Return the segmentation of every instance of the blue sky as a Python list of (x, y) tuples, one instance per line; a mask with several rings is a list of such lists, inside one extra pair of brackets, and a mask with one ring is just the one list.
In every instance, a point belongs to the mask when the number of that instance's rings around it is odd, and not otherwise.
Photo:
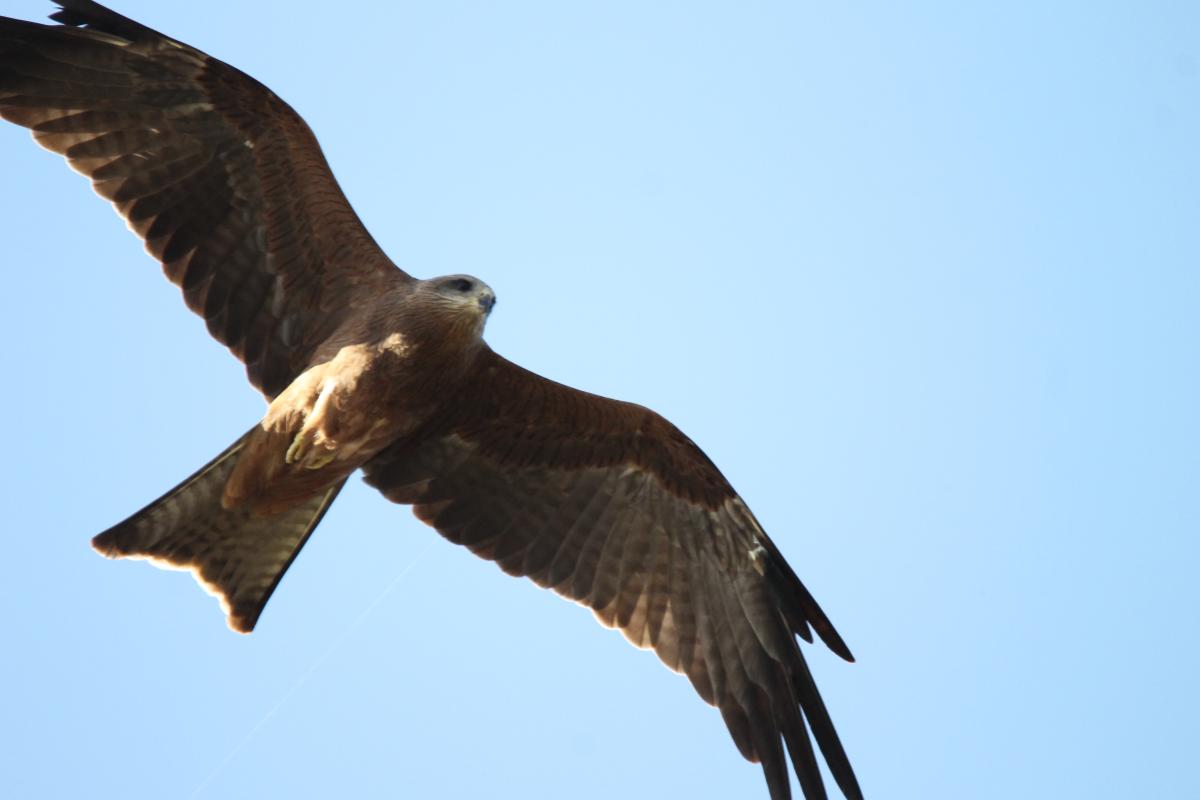
[[(396, 262), (418, 276), (471, 271), (499, 293), (487, 338), (500, 353), (555, 380), (654, 407), (696, 439), (743, 495), (859, 657), (852, 666), (815, 647), (809, 660), (869, 798), (1200, 797), (1195, 768), (1200, 447), (1200, 154), (1200, 12), (1187, 3), (858, 3), (360, 3), (335, 7), (276, 2), (168, 5), (128, 0), (118, 10), (233, 63), (269, 85), (310, 121), (356, 210)], [(0, 773), (11, 797), (576, 797), (767, 797), (759, 769), (742, 761), (718, 717), (681, 679), (573, 606), (458, 549), (354, 480), (292, 568), (251, 637), (229, 633), (214, 602), (186, 576), (95, 556), (87, 539), (166, 491), (259, 419), (263, 403), (116, 217), (62, 162), (7, 125), (0, 128), (1, 332), (6, 338), (5, 558), (0, 559), (0, 601), (8, 611), (0, 671)], [(42, 19), (49, 3), (4, 0), (0, 14)]]

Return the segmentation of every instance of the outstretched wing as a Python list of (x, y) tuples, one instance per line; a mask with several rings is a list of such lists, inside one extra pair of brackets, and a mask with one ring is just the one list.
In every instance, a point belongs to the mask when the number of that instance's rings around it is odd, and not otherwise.
[(653, 649), (669, 668), (686, 674), (699, 694), (719, 709), (742, 755), (762, 764), (774, 800), (790, 797), (785, 744), (807, 799), (826, 797), (809, 734), (814, 737), (845, 796), (861, 798), (856, 779), (795, 638), (811, 641), (813, 629), (837, 655), (853, 660), (845, 643), (738, 496), (699, 448), (666, 420), (644, 408), (591, 395), (545, 380), (489, 352), (484, 357), (467, 395), (412, 439), (399, 442), (365, 465), (366, 480), (395, 502), (415, 505), (415, 514), (448, 538), (503, 568), (591, 608), (602, 623), (617, 628), (636, 646)]
[(61, 0), (57, 27), (0, 18), (0, 117), (30, 128), (39, 144), (66, 157), (73, 168), (90, 178), (96, 191), (111, 202), (182, 291), (189, 308), (205, 317), (210, 333), (244, 361), (250, 381), (271, 398), (304, 369), (313, 351), (355, 307), (355, 298), (373, 295), (393, 282), (411, 280), (380, 251), (342, 194), (308, 126), (287, 104), (245, 73), (87, 0)]

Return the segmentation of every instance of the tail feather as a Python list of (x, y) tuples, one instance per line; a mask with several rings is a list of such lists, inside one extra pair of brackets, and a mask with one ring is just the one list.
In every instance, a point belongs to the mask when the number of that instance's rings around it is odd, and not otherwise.
[(219, 599), (232, 630), (250, 633), (276, 586), (344, 484), (344, 479), (293, 508), (271, 515), (254, 514), (249, 508), (224, 509), (221, 502), (225, 484), (245, 443), (248, 433), (185, 481), (126, 520), (93, 538), (93, 547), (108, 558), (146, 559), (161, 567), (190, 570), (204, 588)]

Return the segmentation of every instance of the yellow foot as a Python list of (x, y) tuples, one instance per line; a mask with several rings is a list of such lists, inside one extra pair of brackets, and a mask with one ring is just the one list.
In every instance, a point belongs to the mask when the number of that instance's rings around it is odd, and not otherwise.
[[(293, 439), (285, 454), (285, 463), (289, 464), (298, 463), (308, 469), (319, 469), (334, 459), (337, 445), (323, 434), (322, 427), (332, 395), (337, 385), (335, 378), (322, 381), (320, 391), (311, 408), (305, 414), (303, 425)], [(314, 453), (313, 448), (318, 448), (322, 452)]]
[(285, 455), (285, 463), (290, 464), (297, 463), (308, 469), (313, 470), (320, 469), (334, 460), (336, 453), (333, 443), (316, 432), (308, 430), (302, 430), (294, 438)]
[(285, 463), (291, 464), (300, 461), (308, 451), (311, 443), (311, 438), (302, 429), (294, 438), (285, 455)]
[(333, 461), (335, 456), (334, 451), (327, 451), (323, 454), (315, 456), (308, 463), (304, 464), (305, 469), (316, 470), (321, 468)]

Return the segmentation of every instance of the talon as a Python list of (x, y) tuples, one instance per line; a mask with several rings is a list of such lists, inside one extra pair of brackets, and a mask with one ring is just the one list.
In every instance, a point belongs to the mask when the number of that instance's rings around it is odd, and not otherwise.
[[(308, 410), (304, 412), (303, 424), (293, 439), (285, 454), (285, 464), (301, 464), (308, 469), (318, 469), (333, 460), (336, 446), (326, 438), (322, 430), (328, 407), (337, 384), (336, 379), (327, 379), (321, 382), (318, 395)], [(326, 452), (318, 455), (310, 455), (314, 446), (320, 447)]]
[(294, 438), (285, 455), (285, 463), (290, 464), (300, 461), (304, 456), (308, 449), (309, 439), (303, 430), (294, 437)]
[(304, 465), (306, 469), (312, 470), (316, 470), (321, 468), (333, 461), (335, 456), (334, 452), (330, 451), (321, 455), (313, 457), (310, 462)]

